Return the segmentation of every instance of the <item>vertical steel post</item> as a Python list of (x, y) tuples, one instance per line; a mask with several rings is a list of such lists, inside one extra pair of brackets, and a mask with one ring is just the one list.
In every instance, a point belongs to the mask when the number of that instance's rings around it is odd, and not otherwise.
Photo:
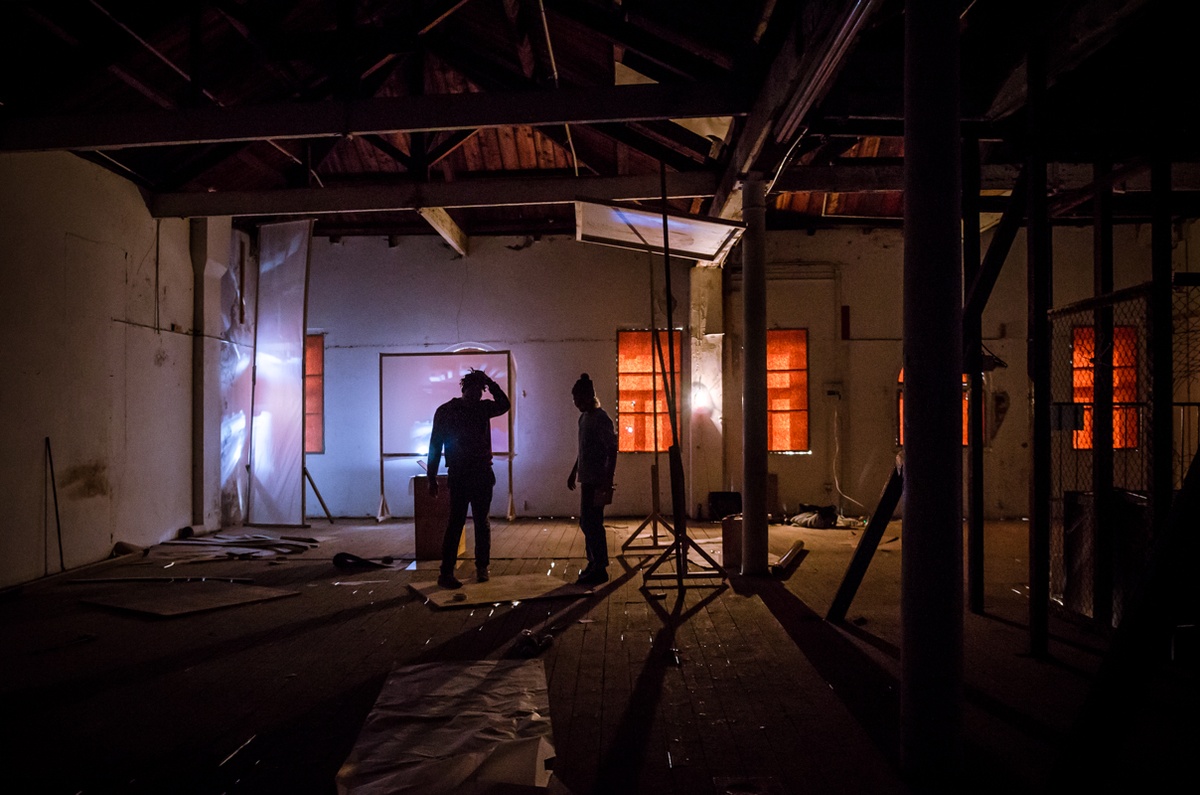
[(768, 570), (768, 531), (766, 501), (768, 470), (766, 348), (765, 225), (765, 186), (761, 175), (753, 174), (743, 184), (743, 218), (747, 226), (741, 243), (743, 255), (743, 472), (742, 575), (766, 574)]
[(962, 573), (962, 451), (961, 447), (962, 301), (958, 17), (953, 4), (938, 0), (906, 0), (905, 11), (904, 99), (905, 103), (904, 317), (905, 429), (904, 494), (901, 594), (901, 759), (905, 772), (919, 790), (938, 789), (961, 771), (963, 578)]
[(1050, 572), (1051, 434), (1051, 373), (1049, 311), (1052, 300), (1052, 239), (1046, 190), (1047, 166), (1041, 127), (1044, 111), (1046, 76), (1044, 34), (1040, 29), (1041, 21), (1035, 20), (1038, 30), (1032, 38), (1028, 58), (1028, 100), (1027, 105), (1029, 144), (1026, 167), (1029, 181), (1027, 235), (1028, 334), (1027, 339), (1028, 373), (1032, 388), (1032, 458), (1030, 496), (1029, 557), (1030, 602), (1029, 611), (1030, 652), (1035, 658), (1048, 655), (1048, 625)]
[(1172, 237), (1170, 200), (1172, 188), (1170, 159), (1160, 145), (1153, 157), (1151, 168), (1151, 260), (1152, 281), (1150, 303), (1151, 323), (1150, 336), (1151, 384), (1152, 484), (1151, 490), (1153, 538), (1161, 538), (1167, 529), (1167, 521), (1174, 490), (1173, 377)]
[[(982, 368), (982, 312), (964, 318), (964, 370), (969, 380), (968, 422), (969, 464), (968, 488), (967, 577), (968, 605), (973, 613), (982, 613), (984, 609), (985, 550), (984, 539), (984, 446), (985, 442), (983, 373)], [(980, 204), (979, 199), (981, 178), (978, 139), (972, 138), (965, 141), (962, 159), (963, 171), (962, 222), (963, 277), (967, 284), (973, 284), (981, 268)]]
[[(1094, 534), (1092, 579), (1093, 585), (1092, 608), (1097, 625), (1111, 627), (1113, 613), (1114, 553), (1114, 526), (1111, 503), (1113, 483), (1113, 324), (1113, 305), (1106, 303), (1094, 311), (1094, 350), (1093, 371), (1094, 375), (1092, 459), (1093, 521)], [(1113, 247), (1111, 163), (1098, 161), (1094, 166), (1093, 180), (1096, 190), (1093, 203), (1093, 225), (1094, 293), (1098, 296), (1108, 295), (1113, 289)]]

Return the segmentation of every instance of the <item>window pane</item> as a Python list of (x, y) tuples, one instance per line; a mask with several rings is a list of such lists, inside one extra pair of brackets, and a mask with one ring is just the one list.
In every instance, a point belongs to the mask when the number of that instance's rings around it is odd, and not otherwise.
[[(618, 331), (618, 353), (617, 418), (619, 450), (623, 452), (651, 452), (655, 450), (655, 424), (658, 428), (657, 450), (667, 450), (671, 443), (670, 422), (663, 375), (654, 341), (654, 331)], [(674, 360), (678, 371), (682, 356), (682, 334), (676, 330), (670, 338), (663, 330), (658, 335), (662, 350), (662, 363), (669, 363), (671, 356), (668, 346), (674, 344)], [(675, 382), (677, 408), (680, 401), (677, 376)]]
[(774, 452), (808, 451), (809, 447), (807, 352), (807, 329), (781, 329), (767, 331), (767, 366), (768, 450)]
[(1113, 427), (1113, 448), (1118, 449), (1127, 449), (1136, 448), (1138, 444), (1138, 419), (1139, 413), (1137, 407), (1122, 406), (1114, 408)]
[[(1138, 397), (1137, 349), (1138, 343), (1138, 331), (1136, 326), (1114, 326), (1111, 352), (1112, 366), (1113, 430), (1113, 448), (1136, 448), (1138, 439), (1138, 408), (1135, 404)], [(1083, 409), (1083, 428), (1072, 432), (1072, 445), (1074, 449), (1092, 449), (1092, 413), (1095, 400), (1095, 375), (1096, 359), (1103, 358), (1104, 350), (1098, 356), (1095, 347), (1095, 329), (1091, 326), (1079, 326), (1072, 330), (1072, 355), (1073, 401), (1077, 404), (1086, 404)]]
[(323, 368), (324, 334), (305, 335), (305, 453), (324, 453), (324, 381)]

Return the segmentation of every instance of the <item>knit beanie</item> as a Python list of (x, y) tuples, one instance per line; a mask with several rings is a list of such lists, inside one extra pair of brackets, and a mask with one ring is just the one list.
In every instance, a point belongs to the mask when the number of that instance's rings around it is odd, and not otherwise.
[(575, 383), (572, 389), (572, 393), (573, 397), (581, 397), (589, 399), (595, 399), (595, 393), (594, 385), (587, 373), (583, 373)]

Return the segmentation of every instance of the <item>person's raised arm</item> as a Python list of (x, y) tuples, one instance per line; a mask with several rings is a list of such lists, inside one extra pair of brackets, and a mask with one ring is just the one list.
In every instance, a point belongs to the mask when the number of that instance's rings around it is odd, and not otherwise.
[(511, 406), (510, 400), (500, 385), (495, 381), (489, 378), (488, 385), (488, 390), (493, 398), (488, 413), (490, 417), (500, 416), (509, 410)]

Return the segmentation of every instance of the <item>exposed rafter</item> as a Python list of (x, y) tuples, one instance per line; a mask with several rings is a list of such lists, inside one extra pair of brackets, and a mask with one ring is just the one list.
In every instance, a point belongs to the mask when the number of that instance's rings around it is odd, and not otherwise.
[(696, 84), (684, 86), (639, 85), (500, 93), (476, 93), (410, 97), (384, 97), (341, 102), (291, 103), (250, 107), (212, 107), (174, 111), (10, 119), (0, 126), (0, 151), (94, 150), (246, 140), (338, 136), (377, 133), (473, 129), (491, 127), (743, 115), (747, 109), (743, 94), (730, 84)]
[[(840, 60), (880, 0), (857, 0), (841, 3), (837, 10), (814, 22), (806, 23), (803, 18), (792, 28), (770, 67), (750, 113), (741, 126), (734, 144), (731, 157), (710, 210), (712, 216), (724, 218), (738, 218), (741, 210), (739, 183), (751, 171), (767, 169), (774, 170), (782, 166), (778, 151), (793, 140), (805, 115), (830, 84)], [(764, 152), (772, 153), (771, 159), (764, 161)]]
[[(623, 177), (575, 177), (478, 180), (450, 183), (408, 183), (390, 186), (373, 186), (245, 192), (219, 192), (162, 194), (152, 198), (149, 203), (152, 216), (159, 217), (255, 216), (260, 215), (316, 215), (325, 213), (412, 210), (433, 207), (489, 207), (569, 203), (581, 198), (604, 202), (660, 199), (661, 183), (658, 175)], [(667, 174), (668, 198), (688, 198), (711, 195), (716, 185), (715, 176), (708, 172)]]
[(468, 237), (458, 225), (443, 208), (437, 207), (419, 208), (417, 211), (454, 250), (464, 257), (468, 255), (469, 246)]

